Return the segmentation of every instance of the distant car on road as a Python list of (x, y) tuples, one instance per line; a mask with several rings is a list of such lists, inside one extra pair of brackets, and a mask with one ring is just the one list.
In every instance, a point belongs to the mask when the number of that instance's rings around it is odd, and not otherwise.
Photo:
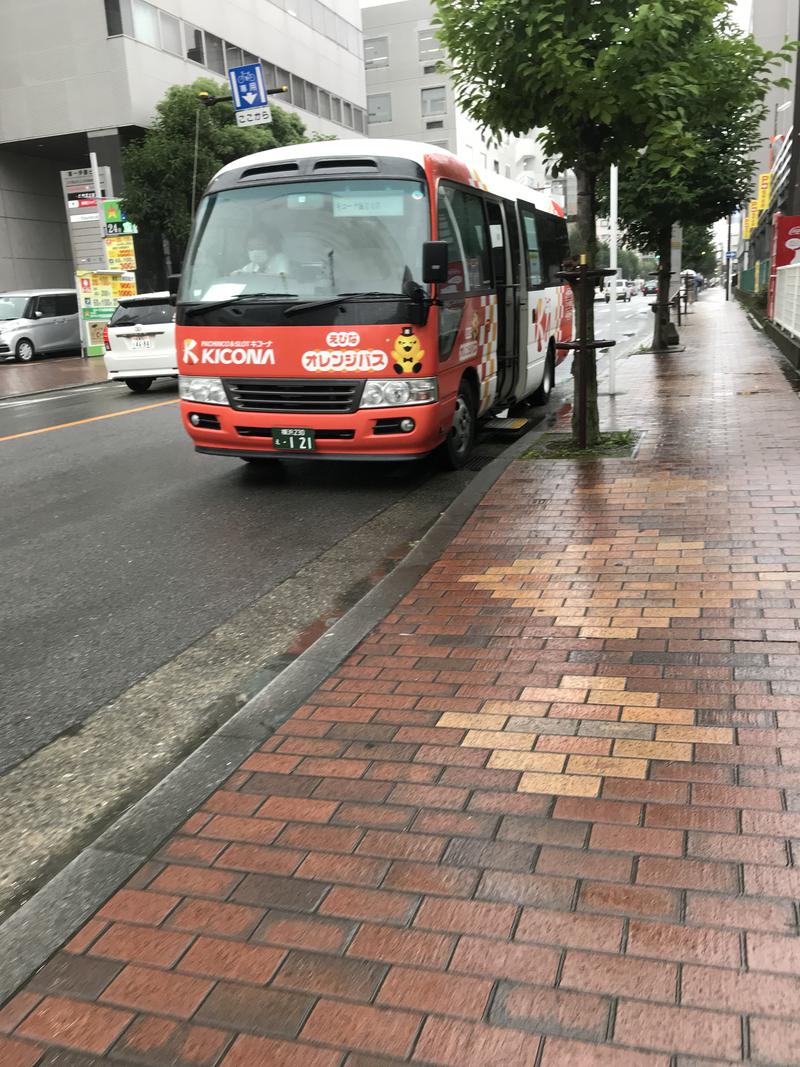
[(656, 295), (658, 292), (658, 284), (654, 281), (648, 281), (643, 284), (642, 291), (643, 295)]
[[(618, 278), (615, 283), (616, 289), (616, 297), (617, 301), (629, 302), (632, 294), (627, 282), (623, 279)], [(609, 285), (604, 291), (604, 298), (607, 303), (610, 303), (611, 297), (611, 289)]]
[(122, 299), (104, 332), (105, 353), (104, 360), (110, 380), (122, 380), (133, 393), (145, 393), (157, 377), (178, 378), (175, 339), (175, 309), (168, 292), (158, 292)]
[(31, 289), (0, 293), (0, 359), (11, 355), (20, 363), (31, 363), (37, 356), (71, 351), (80, 356), (81, 349), (80, 322), (77, 292), (72, 289)]

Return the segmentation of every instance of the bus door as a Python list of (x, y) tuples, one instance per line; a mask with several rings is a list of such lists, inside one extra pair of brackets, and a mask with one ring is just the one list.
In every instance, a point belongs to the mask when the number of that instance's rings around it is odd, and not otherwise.
[(516, 375), (515, 368), (517, 348), (515, 337), (517, 327), (515, 314), (516, 294), (513, 260), (510, 237), (501, 203), (490, 198), (485, 199), (489, 228), (494, 280), (497, 297), (498, 313), (497, 384), (496, 402), (501, 403), (511, 398), (514, 391)]
[(526, 355), (525, 377), (520, 392), (520, 398), (531, 395), (543, 380), (548, 345), (543, 342), (543, 324), (540, 320), (546, 313), (543, 297), (544, 281), (535, 207), (520, 200), (519, 207), (525, 250), (527, 297), (527, 313), (523, 323), (524, 334), (522, 340)]

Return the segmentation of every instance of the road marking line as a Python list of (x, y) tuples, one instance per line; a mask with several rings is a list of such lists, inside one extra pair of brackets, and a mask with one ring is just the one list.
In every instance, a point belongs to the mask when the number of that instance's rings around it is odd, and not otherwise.
[(92, 417), (15, 434), (0, 437), (0, 443), (21, 438), (37, 435), (52, 431), (104, 420), (120, 416), (154, 409), (169, 405), (177, 404), (180, 400), (176, 399), (164, 401)]

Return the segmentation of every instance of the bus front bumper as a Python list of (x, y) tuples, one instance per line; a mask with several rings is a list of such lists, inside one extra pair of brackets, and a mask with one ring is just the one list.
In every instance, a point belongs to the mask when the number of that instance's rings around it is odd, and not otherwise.
[[(455, 400), (393, 408), (365, 409), (349, 414), (331, 415), (239, 412), (229, 407), (181, 400), (180, 405), (183, 424), (198, 452), (244, 458), (273, 457), (279, 458), (412, 459), (431, 453), (445, 438), (451, 427)], [(273, 430), (310, 429), (314, 434), (314, 451), (291, 451), (274, 448), (272, 438)], [(413, 421), (413, 428), (405, 431), (401, 425), (407, 420)]]

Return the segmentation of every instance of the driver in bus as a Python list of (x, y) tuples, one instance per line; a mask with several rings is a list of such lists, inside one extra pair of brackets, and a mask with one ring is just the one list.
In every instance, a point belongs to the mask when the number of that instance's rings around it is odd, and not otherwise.
[(256, 231), (248, 237), (247, 244), (248, 263), (232, 273), (238, 274), (245, 273), (259, 273), (282, 276), (286, 276), (290, 270), (288, 260), (282, 249), (282, 240), (280, 234), (275, 230), (260, 229)]

